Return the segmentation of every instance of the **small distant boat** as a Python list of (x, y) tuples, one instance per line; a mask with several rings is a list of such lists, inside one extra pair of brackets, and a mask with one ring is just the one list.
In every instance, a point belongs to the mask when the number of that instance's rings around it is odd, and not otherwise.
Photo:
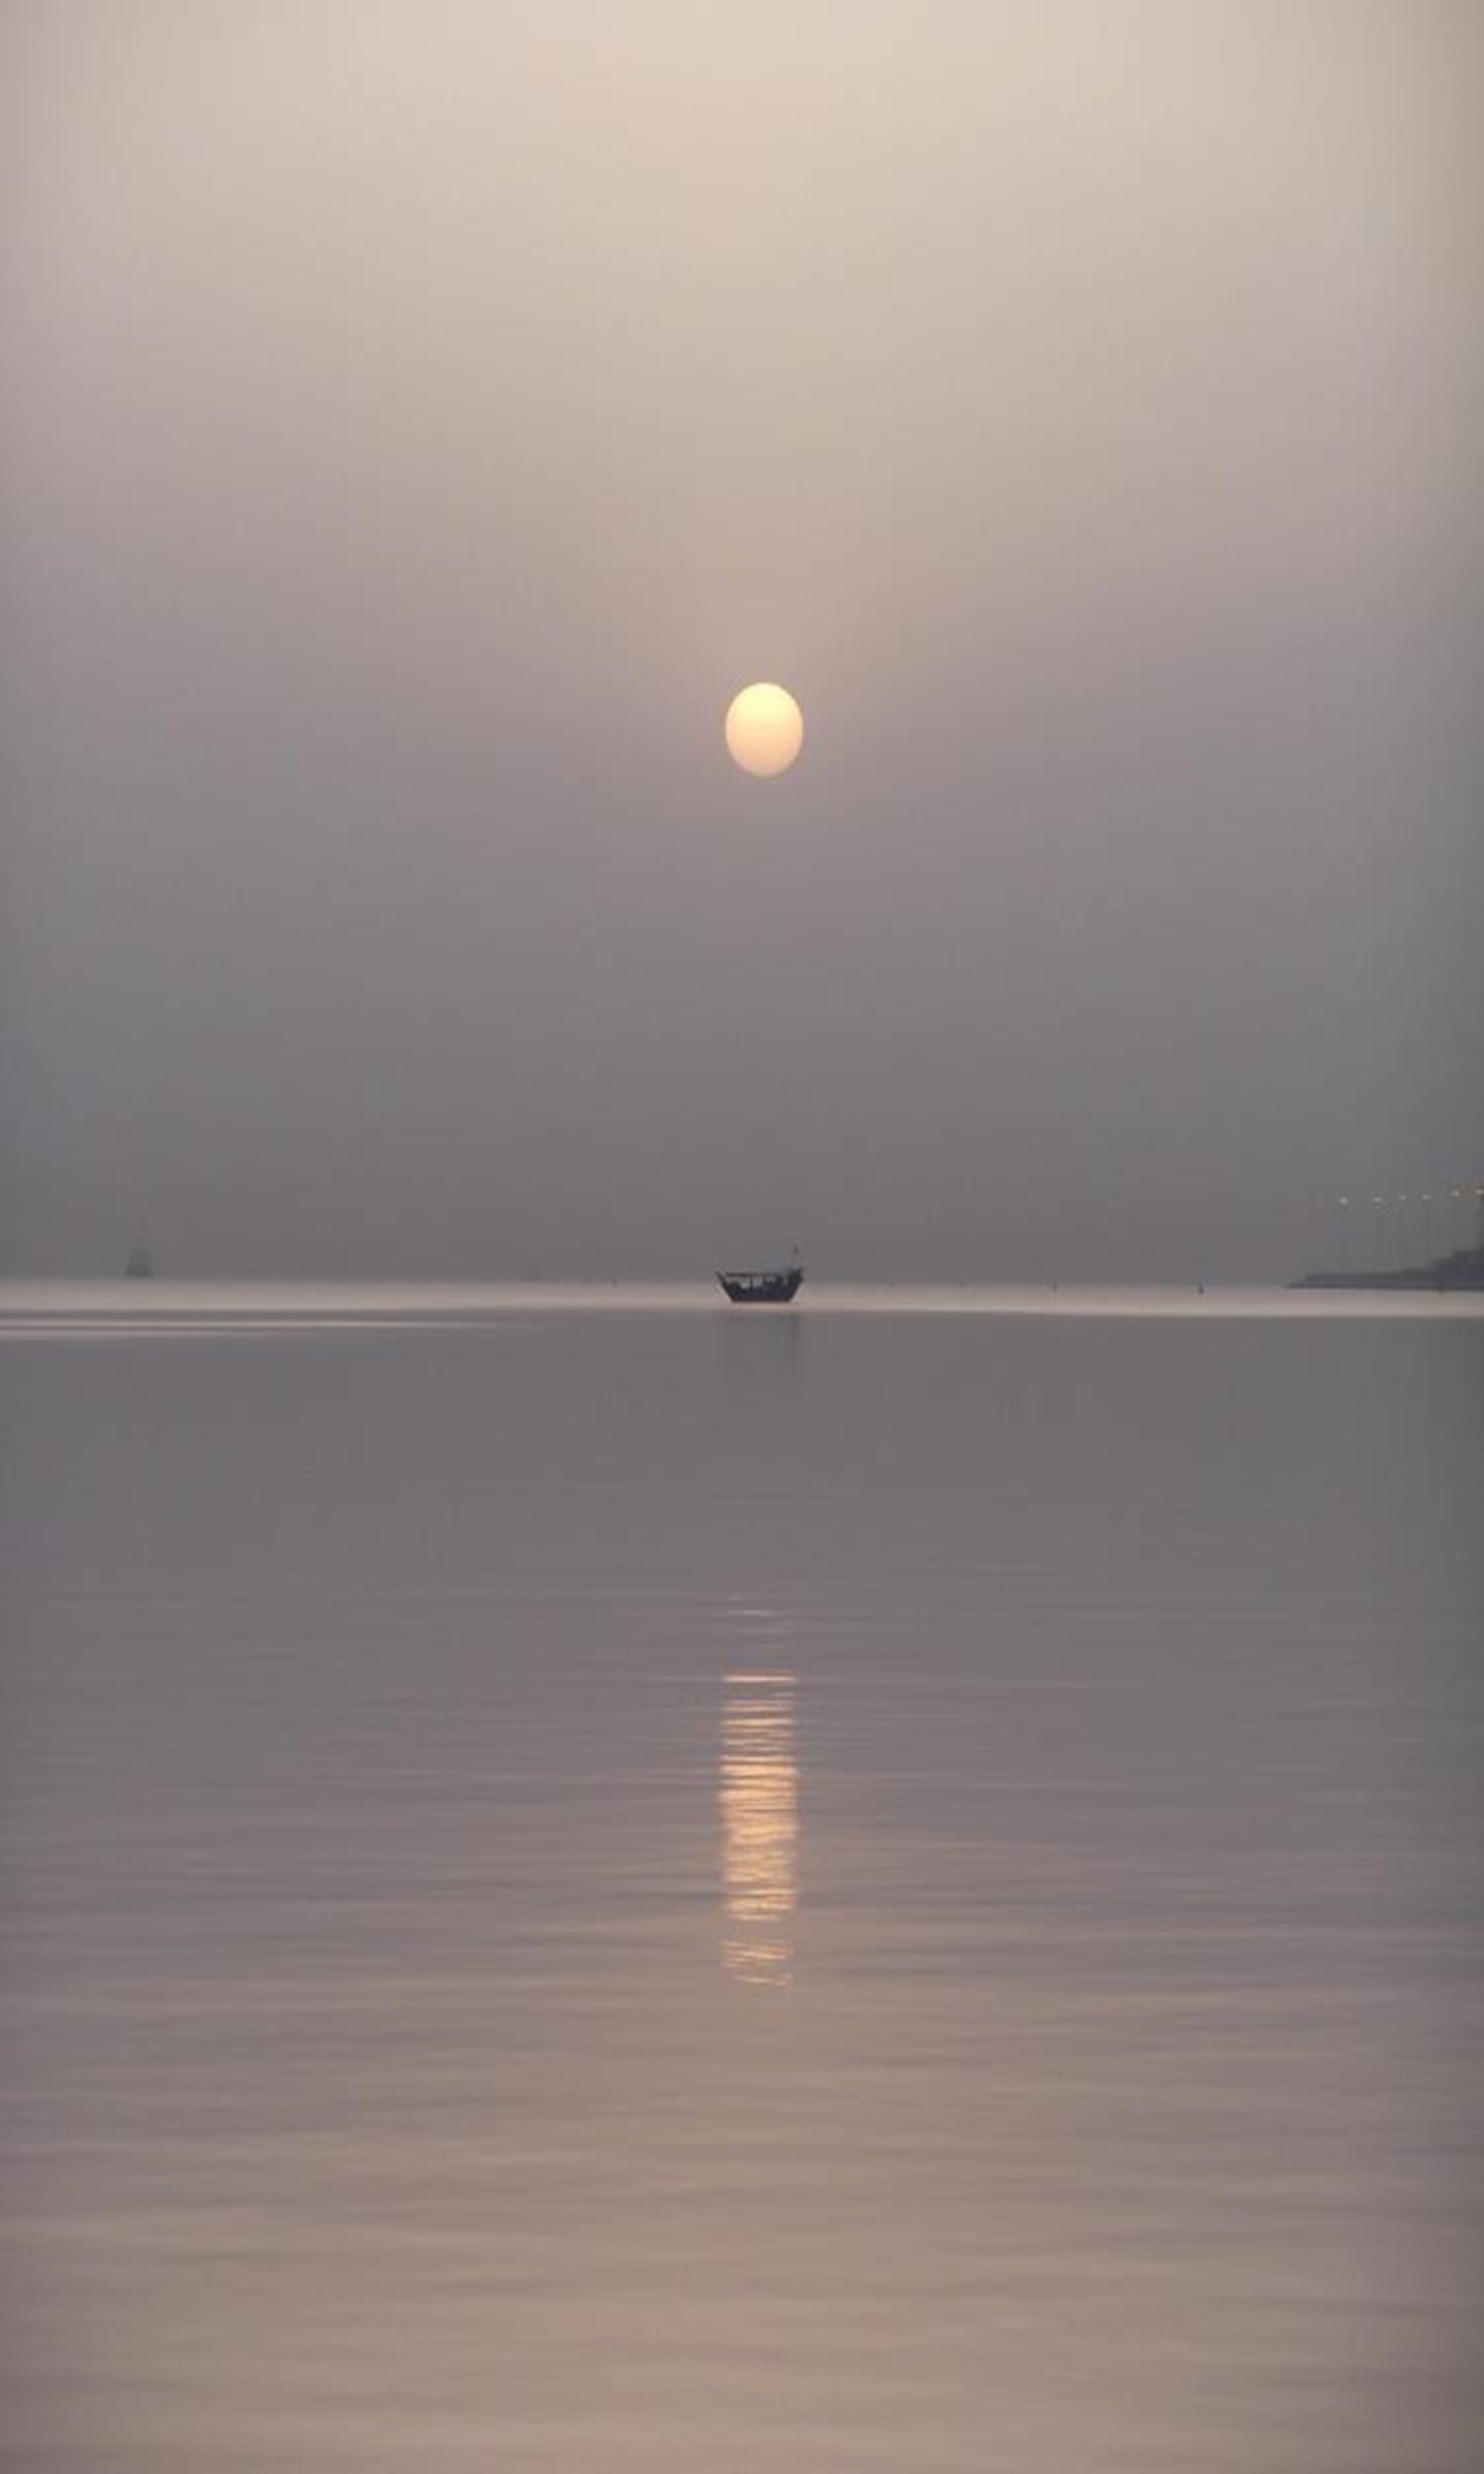
[(137, 1244), (130, 1253), (125, 1267), (126, 1276), (133, 1278), (147, 1278), (153, 1276), (154, 1267), (147, 1248)]
[(804, 1265), (796, 1255), (786, 1267), (746, 1272), (721, 1271), (716, 1274), (729, 1300), (738, 1304), (787, 1304), (794, 1298), (804, 1279)]

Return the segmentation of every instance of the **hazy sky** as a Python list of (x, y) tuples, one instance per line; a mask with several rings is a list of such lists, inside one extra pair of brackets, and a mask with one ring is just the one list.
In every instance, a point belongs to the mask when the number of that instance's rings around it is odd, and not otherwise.
[[(1484, 145), (1484, 15), (1469, 4), (796, 0), (724, 8), (697, 0), (401, 0), (255, 10), (236, 0), (36, 0), (7, 12), (3, 85), (4, 897), (0, 994), (1, 1269), (115, 1270), (136, 1235), (174, 1272), (698, 1272), (801, 1243), (817, 1273), (1278, 1273), (1335, 1248), (1333, 1195), (1484, 1176), (1484, 572), (1478, 164)], [(730, 766), (719, 728), (730, 695), (754, 676), (787, 682), (809, 724), (800, 764), (770, 784)]]

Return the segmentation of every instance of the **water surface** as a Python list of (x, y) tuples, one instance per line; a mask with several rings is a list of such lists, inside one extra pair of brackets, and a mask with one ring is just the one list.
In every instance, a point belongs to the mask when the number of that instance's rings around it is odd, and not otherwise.
[(515, 2474), (961, 2474), (1000, 2463), (1025, 2474), (1471, 2474), (1480, 2461), (1480, 1798), (1484, 1783), (1484, 1321), (1468, 1298), (813, 1290), (791, 1312), (739, 1312), (696, 1291), (178, 1289), (161, 1282), (0, 1290), (6, 1546), (4, 1970), (10, 2020), (0, 2084), (6, 2409), (0, 2463), (48, 2474), (513, 2469)]

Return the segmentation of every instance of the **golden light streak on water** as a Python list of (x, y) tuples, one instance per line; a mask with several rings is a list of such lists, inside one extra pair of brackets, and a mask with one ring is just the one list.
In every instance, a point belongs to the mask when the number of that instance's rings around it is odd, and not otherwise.
[(723, 1834), (722, 1868), (724, 1902), (723, 1964), (731, 1977), (746, 1984), (783, 1986), (792, 1983), (795, 1916), (798, 1900), (798, 1782), (794, 1724), (795, 1679), (791, 1673), (745, 1671), (727, 1674), (722, 1713), (719, 1793)]

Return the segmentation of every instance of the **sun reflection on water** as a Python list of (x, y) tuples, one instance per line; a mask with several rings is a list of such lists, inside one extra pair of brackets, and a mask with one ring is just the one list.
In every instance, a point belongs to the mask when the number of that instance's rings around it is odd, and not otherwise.
[(745, 1671), (727, 1674), (722, 1714), (719, 1792), (723, 1833), (724, 1966), (737, 1980), (751, 1984), (787, 1985), (792, 1982), (794, 1948), (793, 1926), (798, 1895), (798, 1782), (794, 1729), (794, 1676), (785, 1671)]

